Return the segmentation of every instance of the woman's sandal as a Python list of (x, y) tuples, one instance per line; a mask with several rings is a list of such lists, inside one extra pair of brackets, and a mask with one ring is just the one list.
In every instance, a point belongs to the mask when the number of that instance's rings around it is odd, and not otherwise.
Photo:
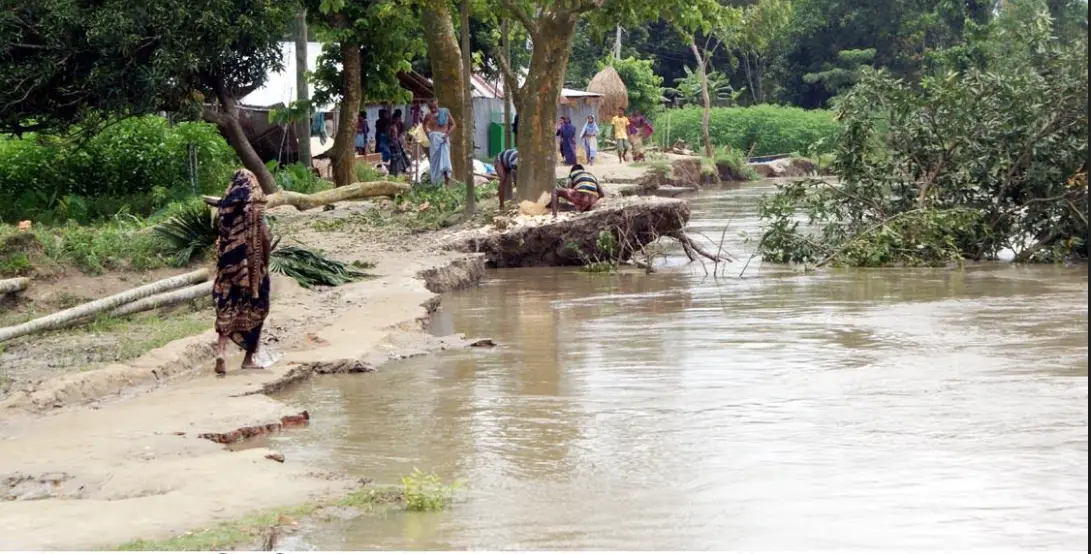
[(226, 375), (226, 360), (222, 357), (217, 357), (215, 361), (215, 365), (214, 370), (218, 376), (222, 376)]

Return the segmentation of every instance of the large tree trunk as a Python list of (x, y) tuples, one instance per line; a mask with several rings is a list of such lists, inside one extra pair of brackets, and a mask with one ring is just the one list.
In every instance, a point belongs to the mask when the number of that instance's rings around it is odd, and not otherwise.
[(220, 105), (220, 112), (207, 107), (203, 110), (203, 119), (217, 125), (237, 154), (244, 167), (255, 174), (263, 191), (267, 194), (276, 193), (277, 187), (274, 177), (250, 143), (239, 120), (239, 111), (234, 97), (230, 94), (222, 80), (213, 77), (211, 83)]
[(701, 79), (702, 99), (704, 108), (702, 120), (702, 131), (704, 146), (705, 156), (710, 158), (714, 157), (714, 149), (710, 139), (710, 124), (711, 102), (708, 84), (707, 61), (703, 53), (698, 47), (694, 39), (690, 37), (690, 47), (697, 61), (697, 66)]
[[(472, 121), (467, 121), (463, 110), (462, 93), (465, 86), (462, 71), (461, 49), (456, 35), (450, 10), (445, 0), (428, 0), (421, 10), (421, 20), (424, 31), (431, 68), (434, 94), (440, 107), (448, 108), (458, 126), (472, 125)], [(466, 175), (466, 151), (472, 150), (472, 146), (468, 146), (464, 133), (455, 133), (451, 138), (451, 157), (454, 176)]]
[(476, 211), (475, 181), (473, 169), (474, 123), (472, 101), (472, 64), (470, 48), (470, 0), (462, 0), (460, 8), (462, 69), (463, 85), (463, 112), (464, 116), (461, 122), (461, 133), (463, 141), (468, 147), (463, 156), (465, 163), (463, 180), (466, 185), (466, 202), (465, 211), (468, 216)]
[[(409, 191), (411, 187), (406, 183), (390, 181), (374, 181), (357, 183), (311, 194), (305, 194), (288, 191), (280, 191), (267, 197), (266, 207), (270, 209), (282, 205), (290, 205), (301, 211), (312, 209), (332, 204), (336, 202), (377, 197), (394, 197)], [(209, 205), (214, 207), (218, 205), (220, 198), (206, 195), (203, 200)]]
[(339, 187), (347, 186), (355, 181), (355, 135), (362, 93), (361, 76), (361, 58), (360, 45), (354, 41), (346, 41), (341, 44), (342, 64), (342, 97), (335, 140), (329, 154), (333, 162), (333, 175), (335, 184)]
[[(306, 76), (308, 57), (308, 32), (306, 20), (306, 9), (301, 9), (297, 15), (294, 35), (295, 47), (296, 75), (297, 101), (306, 102), (311, 98)], [(311, 111), (307, 109), (304, 116), (295, 124), (298, 146), (298, 161), (310, 169), (312, 163), (311, 154), (310, 132), (311, 124)]]
[[(512, 93), (505, 83), (504, 100), (504, 138), (503, 149), (509, 149), (514, 147), (512, 128)], [(504, 60), (511, 60), (510, 35), (510, 27), (508, 19), (504, 17), (501, 22), (501, 38)]]
[(560, 97), (571, 48), (571, 41), (579, 15), (566, 11), (544, 13), (537, 21), (537, 31), (527, 77), (518, 98), (519, 127), (517, 140), (520, 152), (519, 160), (517, 200), (536, 201), (542, 193), (552, 191), (556, 178), (556, 132), (557, 104)]
[(149, 296), (155, 295), (187, 285), (208, 280), (210, 273), (208, 269), (201, 269), (196, 271), (180, 275), (145, 285), (111, 296), (76, 306), (72, 308), (10, 327), (0, 328), (0, 342), (46, 330), (62, 327), (92, 315), (104, 312)]

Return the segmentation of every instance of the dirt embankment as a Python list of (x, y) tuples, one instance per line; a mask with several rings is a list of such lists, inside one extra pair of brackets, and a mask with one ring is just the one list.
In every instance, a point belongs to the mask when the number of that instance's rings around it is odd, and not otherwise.
[[(288, 407), (262, 394), (318, 373), (369, 371), (388, 360), (468, 344), (459, 337), (436, 338), (420, 330), (438, 304), (437, 293), (475, 284), (483, 273), (483, 259), (474, 256), (368, 250), (380, 277), (318, 292), (303, 290), (292, 281), (278, 278), (275, 284), (276, 303), (267, 323), (267, 342), (284, 357), (269, 370), (231, 371), (225, 379), (211, 376), (212, 332), (172, 342), (132, 361), (45, 380), (26, 390), (15, 391), (0, 406), (0, 548), (29, 550), (106, 548), (138, 538), (165, 538), (222, 520), (237, 519), (257, 510), (338, 496), (357, 485), (339, 476), (324, 474), (265, 448), (230, 452), (222, 445), (250, 436), (308, 422), (306, 407)], [(229, 360), (229, 368), (238, 368), (238, 355)]]

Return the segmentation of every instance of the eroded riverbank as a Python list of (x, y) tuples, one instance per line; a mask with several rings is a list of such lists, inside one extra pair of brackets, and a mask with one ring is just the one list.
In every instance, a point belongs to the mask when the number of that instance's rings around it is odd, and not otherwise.
[[(463, 345), (457, 338), (441, 339), (420, 331), (437, 305), (438, 292), (476, 284), (484, 268), (480, 258), (411, 252), (375, 254), (377, 277), (316, 294), (281, 284), (267, 327), (283, 360), (267, 371), (233, 371), (219, 380), (192, 360), (206, 359), (212, 336), (207, 334), (175, 342), (127, 364), (119, 364), (97, 371), (61, 376), (7, 400), (0, 415), (0, 486), (0, 548), (32, 550), (107, 548), (136, 539), (164, 538), (219, 521), (236, 519), (267, 508), (335, 498), (358, 486), (356, 481), (289, 457), (281, 463), (273, 450), (227, 451), (222, 443), (307, 422), (306, 407), (292, 407), (260, 394), (269, 385), (297, 378), (300, 367), (351, 361), (364, 371), (393, 359)], [(167, 375), (156, 368), (173, 368)]]

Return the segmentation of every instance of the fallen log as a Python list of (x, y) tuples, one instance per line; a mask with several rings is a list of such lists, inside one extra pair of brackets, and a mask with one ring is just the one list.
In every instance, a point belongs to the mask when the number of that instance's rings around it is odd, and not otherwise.
[[(410, 185), (405, 183), (389, 181), (374, 181), (357, 183), (312, 194), (305, 194), (282, 190), (267, 197), (267, 209), (282, 205), (289, 205), (300, 211), (305, 211), (341, 201), (378, 197), (394, 197), (410, 190)], [(214, 206), (218, 205), (220, 198), (212, 196), (203, 196), (204, 203)]]
[(109, 312), (110, 316), (117, 317), (150, 310), (210, 296), (213, 288), (213, 282), (207, 281), (202, 283), (179, 289), (147, 297), (128, 304), (123, 305)]
[(207, 268), (195, 271), (151, 283), (104, 298), (76, 306), (72, 308), (10, 327), (0, 328), (0, 342), (39, 332), (63, 327), (77, 322), (91, 315), (102, 313), (149, 296), (155, 295), (187, 285), (208, 280), (210, 273)]
[(27, 288), (31, 280), (27, 278), (14, 278), (12, 279), (6, 279), (0, 280), (0, 295), (21, 291)]
[[(465, 252), (484, 253), (487, 265), (498, 268), (519, 267), (580, 266), (597, 261), (625, 262), (647, 245), (663, 237), (681, 237), (687, 247), (692, 247), (692, 242), (685, 238), (684, 228), (691, 212), (684, 200), (654, 197), (637, 198), (606, 198), (591, 211), (582, 214), (566, 213), (554, 221), (550, 215), (517, 217), (502, 230), (492, 226), (460, 233), (451, 237), (445, 245), (447, 249)], [(599, 234), (613, 235), (613, 241)]]

